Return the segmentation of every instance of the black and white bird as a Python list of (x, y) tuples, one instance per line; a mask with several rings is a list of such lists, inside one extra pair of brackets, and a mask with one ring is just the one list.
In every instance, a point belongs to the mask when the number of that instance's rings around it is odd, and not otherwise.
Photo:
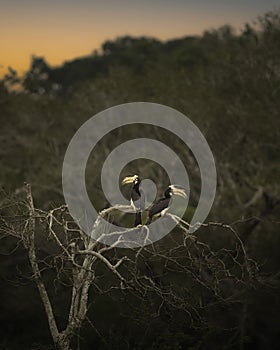
[(128, 176), (123, 179), (122, 184), (122, 185), (134, 183), (131, 192), (131, 199), (130, 197), (131, 205), (135, 211), (135, 227), (141, 224), (142, 224), (142, 212), (145, 208), (145, 195), (143, 190), (141, 187), (141, 180), (138, 175), (134, 175), (132, 176)]
[(179, 186), (175, 185), (170, 185), (165, 192), (164, 197), (165, 198), (162, 198), (150, 208), (149, 213), (149, 217), (147, 223), (148, 226), (152, 221), (152, 219), (156, 216), (163, 216), (168, 210), (172, 203), (172, 197), (173, 195), (177, 195), (187, 199), (187, 195), (186, 190)]

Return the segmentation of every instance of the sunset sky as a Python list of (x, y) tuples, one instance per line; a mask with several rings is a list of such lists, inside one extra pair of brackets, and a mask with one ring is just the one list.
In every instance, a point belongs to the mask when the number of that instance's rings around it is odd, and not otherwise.
[(49, 64), (58, 65), (67, 60), (92, 53), (94, 49), (98, 49), (105, 40), (124, 35), (138, 36), (142, 35), (151, 36), (161, 39), (169, 39), (194, 34), (200, 34), (205, 30), (214, 28), (227, 23), (239, 29), (246, 22), (251, 22), (259, 15), (279, 7), (280, 0), (214, 0), (210, 1), (202, 0), (104, 0), (100, 1), (90, 0), (9, 0), (5, 1), (0, 0), (0, 43), (1, 47), (0, 68), (0, 77), (6, 70), (9, 65), (16, 69), (21, 73), (29, 67), (31, 54), (44, 56)]

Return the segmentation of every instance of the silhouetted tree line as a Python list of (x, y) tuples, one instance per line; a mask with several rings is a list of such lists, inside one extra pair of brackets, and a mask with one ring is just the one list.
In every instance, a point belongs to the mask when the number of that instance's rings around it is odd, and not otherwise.
[[(179, 39), (163, 42), (153, 38), (145, 37), (138, 38), (129, 36), (122, 37), (104, 42), (99, 53), (95, 50), (92, 55), (65, 62), (62, 66), (54, 67), (49, 66), (44, 57), (32, 56), (30, 67), (23, 77), (18, 78), (12, 67), (2, 82), (12, 84), (20, 80), (25, 92), (37, 94), (72, 91), (77, 84), (100, 77), (110, 77), (110, 70), (114, 67), (124, 67), (137, 75), (159, 67), (164, 70), (185, 69), (199, 70), (202, 66), (207, 70), (225, 60), (233, 60), (245, 58), (248, 51), (258, 56), (262, 53), (262, 59), (268, 58), (270, 54), (274, 59), (277, 51), (276, 44), (279, 39), (278, 26), (279, 16), (278, 12), (272, 12), (260, 18), (256, 26), (246, 24), (241, 32), (237, 34), (232, 26), (226, 25), (216, 30), (207, 31), (201, 36), (189, 36)], [(270, 51), (265, 54), (265, 49), (269, 49)]]

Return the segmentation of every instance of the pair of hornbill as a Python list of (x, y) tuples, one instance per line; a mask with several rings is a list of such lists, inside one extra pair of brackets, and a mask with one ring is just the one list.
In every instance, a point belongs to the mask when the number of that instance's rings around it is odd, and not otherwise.
[[(142, 213), (145, 209), (145, 196), (144, 192), (141, 188), (141, 180), (137, 174), (133, 176), (128, 176), (123, 179), (122, 185), (134, 183), (131, 192), (131, 205), (134, 209), (135, 213), (135, 226), (142, 225)], [(188, 198), (185, 189), (176, 185), (169, 185), (164, 194), (164, 197), (160, 199), (157, 203), (153, 204), (149, 210), (149, 214), (148, 220), (146, 224), (149, 225), (152, 221), (154, 217), (159, 215), (163, 216), (169, 208), (171, 204), (173, 195), (178, 195), (184, 198)]]

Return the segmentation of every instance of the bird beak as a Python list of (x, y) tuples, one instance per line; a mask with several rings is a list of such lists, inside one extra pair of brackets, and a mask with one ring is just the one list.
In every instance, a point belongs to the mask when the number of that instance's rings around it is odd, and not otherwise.
[(172, 187), (173, 194), (176, 195), (180, 196), (186, 199), (187, 198), (187, 194), (185, 190), (185, 189), (178, 188), (176, 187)]
[(133, 183), (135, 181), (136, 177), (134, 176), (129, 176), (125, 177), (122, 181), (122, 185), (129, 184)]

